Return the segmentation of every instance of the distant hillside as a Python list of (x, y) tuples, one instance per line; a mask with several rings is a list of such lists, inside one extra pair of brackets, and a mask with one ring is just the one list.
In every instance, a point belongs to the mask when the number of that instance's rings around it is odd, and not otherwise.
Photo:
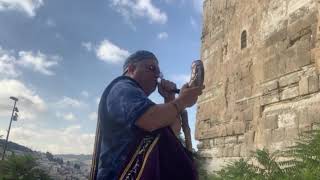
[(87, 155), (79, 154), (81, 155), (67, 154), (56, 154), (53, 156), (57, 157), (62, 158), (65, 162), (68, 161), (76, 163), (85, 164), (89, 166), (91, 166), (92, 155)]
[(75, 159), (83, 161), (90, 160), (92, 159), (92, 155), (86, 155), (82, 154), (78, 155), (72, 154), (55, 154), (56, 157), (60, 157), (67, 160), (68, 159)]
[[(29, 154), (36, 158), (40, 168), (46, 172), (54, 179), (70, 179), (83, 180), (87, 180), (89, 176), (91, 163), (91, 155), (81, 155), (65, 154), (55, 155), (48, 152), (45, 153), (31, 150), (31, 149), (13, 142), (9, 142), (8, 145), (6, 156), (8, 156), (14, 152), (17, 155), (22, 155)], [(3, 148), (5, 144), (5, 140), (0, 139), (0, 154), (2, 154)]]
[[(13, 142), (9, 141), (7, 146), (7, 150), (10, 151), (18, 151), (27, 153), (31, 153), (34, 151), (26, 147)], [(0, 145), (1, 149), (3, 148), (5, 144), (5, 140), (1, 139), (0, 140)]]

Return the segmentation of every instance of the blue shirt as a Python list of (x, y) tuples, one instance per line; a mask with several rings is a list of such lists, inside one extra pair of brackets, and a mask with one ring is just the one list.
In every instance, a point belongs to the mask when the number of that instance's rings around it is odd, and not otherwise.
[(100, 101), (99, 108), (98, 117), (100, 121), (101, 146), (100, 151), (98, 174), (98, 179), (114, 179), (118, 176), (126, 161), (130, 152), (130, 147), (135, 146), (137, 143), (139, 134), (144, 131), (135, 125), (135, 124), (139, 117), (149, 109), (154, 103), (147, 96), (140, 86), (133, 78), (122, 76), (116, 79), (107, 87), (102, 96)]

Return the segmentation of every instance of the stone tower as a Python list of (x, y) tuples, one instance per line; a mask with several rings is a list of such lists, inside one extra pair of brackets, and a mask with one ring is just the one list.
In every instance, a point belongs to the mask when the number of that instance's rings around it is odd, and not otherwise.
[(310, 129), (317, 128), (317, 122), (320, 122), (320, 93), (319, 89), (320, 55), (320, 0), (204, 0), (204, 7), (201, 57), (205, 67), (205, 91), (198, 100), (197, 119), (195, 137), (200, 141), (198, 148), (201, 156), (208, 160), (210, 170), (216, 170), (226, 162), (247, 156), (251, 150), (266, 147), (272, 151), (283, 148), (292, 144), (299, 133)]

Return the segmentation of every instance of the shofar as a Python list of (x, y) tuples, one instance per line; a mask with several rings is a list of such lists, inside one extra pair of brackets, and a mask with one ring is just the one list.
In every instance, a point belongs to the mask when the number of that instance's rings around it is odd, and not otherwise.
[[(204, 81), (204, 68), (203, 64), (201, 60), (195, 60), (197, 61), (193, 61), (191, 68), (191, 77), (189, 83), (189, 87), (200, 86), (202, 86)], [(185, 139), (185, 144), (187, 149), (192, 152), (192, 144), (190, 128), (188, 121), (188, 114), (186, 110), (183, 110), (180, 116), (181, 116), (182, 125), (182, 129), (184, 133)]]

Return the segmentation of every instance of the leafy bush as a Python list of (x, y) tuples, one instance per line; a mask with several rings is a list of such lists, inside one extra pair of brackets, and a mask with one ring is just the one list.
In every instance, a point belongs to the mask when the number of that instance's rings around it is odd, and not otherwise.
[(0, 179), (3, 180), (15, 180), (19, 179), (24, 180), (37, 180), (35, 179), (47, 180), (51, 179), (43, 170), (39, 169), (38, 164), (35, 158), (34, 158), (30, 155), (17, 156), (13, 154), (13, 155), (9, 156), (7, 160), (0, 161)]
[(295, 145), (285, 150), (272, 153), (265, 149), (261, 150), (257, 150), (247, 160), (243, 159), (229, 164), (219, 171), (211, 175), (206, 173), (201, 165), (201, 161), (198, 166), (199, 172), (199, 179), (206, 180), (246, 180), (316, 180), (320, 179), (320, 130), (312, 130), (300, 136)]

